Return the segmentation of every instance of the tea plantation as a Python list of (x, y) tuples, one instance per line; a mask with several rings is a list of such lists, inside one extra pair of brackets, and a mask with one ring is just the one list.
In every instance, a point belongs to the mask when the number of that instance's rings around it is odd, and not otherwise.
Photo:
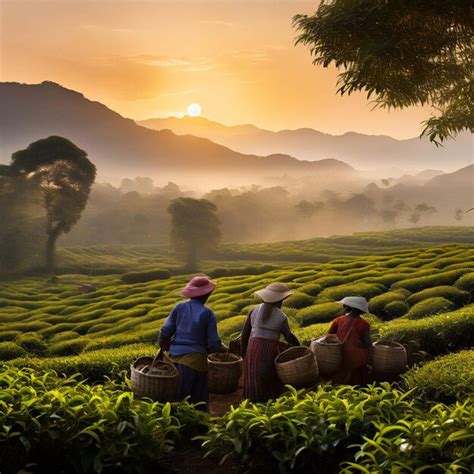
[(153, 247), (61, 249), (62, 276), (51, 282), (37, 275), (0, 281), (0, 364), (4, 364), (0, 370), (0, 472), (149, 472), (178, 470), (173, 453), (186, 448), (205, 463), (223, 461), (226, 472), (400, 472), (473, 472), (474, 462), (474, 231), (466, 227), (450, 233), (441, 228), (366, 234), (293, 243), (228, 246), (223, 260), (206, 262), (202, 268), (216, 280), (218, 286), (208, 303), (218, 316), (218, 330), (225, 343), (241, 329), (250, 308), (257, 302), (252, 292), (273, 281), (286, 282), (295, 292), (283, 305), (295, 333), (304, 344), (328, 331), (330, 321), (342, 312), (337, 300), (352, 293), (368, 298), (373, 339), (399, 341), (407, 347), (411, 368), (399, 382), (360, 389), (323, 384), (314, 392), (291, 391), (266, 405), (243, 403), (222, 417), (212, 419), (187, 404), (158, 404), (132, 398), (125, 373), (134, 357), (155, 353), (157, 334), (171, 308), (180, 300), (180, 290), (191, 275), (179, 274), (177, 263), (165, 248)]

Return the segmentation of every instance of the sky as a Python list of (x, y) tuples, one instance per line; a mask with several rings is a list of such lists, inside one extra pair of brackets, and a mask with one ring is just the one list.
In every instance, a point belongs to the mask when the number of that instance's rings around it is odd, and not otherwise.
[(312, 14), (320, 1), (232, 0), (171, 0), (137, 1), (105, 0), (99, 1), (79, 0), (0, 0), (0, 80), (34, 83), (50, 80), (80, 92), (90, 99), (99, 101), (123, 115), (137, 120), (183, 114), (190, 103), (201, 104), (204, 117), (229, 125), (249, 123), (271, 130), (311, 127), (332, 134), (340, 134), (351, 131), (404, 138), (420, 135), (422, 121), (431, 114), (428, 109), (413, 108), (402, 111), (375, 110), (363, 93), (341, 98), (336, 95), (337, 70), (313, 66), (306, 46), (294, 46), (295, 32), (291, 24), (292, 17), (299, 13)]

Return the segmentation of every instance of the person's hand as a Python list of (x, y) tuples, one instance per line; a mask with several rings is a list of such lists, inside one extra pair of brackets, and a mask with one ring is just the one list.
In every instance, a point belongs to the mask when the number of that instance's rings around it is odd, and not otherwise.
[(170, 351), (171, 339), (170, 337), (162, 336), (161, 338), (160, 336), (159, 344), (162, 350), (165, 351)]

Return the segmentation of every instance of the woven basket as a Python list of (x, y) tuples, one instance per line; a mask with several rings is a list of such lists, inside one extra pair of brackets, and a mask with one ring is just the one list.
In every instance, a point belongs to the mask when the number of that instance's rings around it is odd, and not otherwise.
[(228, 353), (216, 353), (208, 355), (208, 389), (210, 393), (217, 394), (226, 394), (231, 393), (237, 390), (240, 377), (242, 373), (242, 358), (238, 355), (227, 352)]
[(373, 366), (372, 366), (374, 373), (379, 374), (392, 376), (400, 374), (406, 370), (407, 364), (407, 352), (403, 345), (396, 342), (386, 341), (381, 342), (375, 342), (373, 345), (374, 352), (373, 357)]
[(276, 371), (281, 382), (284, 384), (292, 385), (296, 388), (302, 388), (309, 387), (315, 384), (318, 378), (318, 367), (314, 353), (307, 347), (297, 346), (299, 347), (291, 347), (278, 355), (275, 359), (275, 363)]
[(229, 339), (229, 347), (228, 352), (236, 355), (241, 356), (242, 355), (241, 350), (241, 333), (239, 332), (231, 335)]
[(310, 348), (316, 356), (318, 366), (320, 375), (324, 378), (331, 378), (339, 368), (342, 360), (342, 344), (335, 334), (330, 334), (311, 341)]
[(160, 361), (158, 364), (164, 364), (170, 375), (160, 375), (150, 374), (139, 372), (143, 367), (151, 365), (154, 361), (153, 357), (140, 357), (134, 361), (131, 366), (131, 387), (134, 394), (138, 397), (147, 397), (160, 402), (169, 402), (176, 401), (177, 397), (177, 392), (179, 381), (179, 373), (175, 366), (169, 362)]

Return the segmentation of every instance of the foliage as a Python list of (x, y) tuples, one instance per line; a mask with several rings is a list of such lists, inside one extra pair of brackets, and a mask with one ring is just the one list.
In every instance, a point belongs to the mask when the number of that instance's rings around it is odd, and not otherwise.
[(462, 275), (454, 284), (455, 287), (465, 291), (471, 292), (469, 293), (474, 294), (474, 272), (469, 272), (469, 273)]
[(89, 386), (75, 377), (65, 379), (57, 377), (54, 372), (36, 373), (31, 370), (2, 367), (0, 373), (0, 405), (7, 409), (0, 410), (0, 468), (2, 472), (11, 473), (39, 468), (43, 472), (91, 472), (142, 473), (158, 469), (164, 464), (164, 457), (183, 439), (200, 433), (207, 425), (206, 415), (185, 402), (177, 404), (162, 404), (134, 399), (125, 383), (109, 383), (105, 385)]
[(86, 205), (96, 173), (96, 168), (88, 159), (86, 153), (67, 139), (57, 136), (52, 136), (32, 143), (26, 149), (18, 151), (13, 154), (11, 167), (14, 171), (35, 183), (39, 190), (46, 215), (47, 242), (46, 247), (46, 269), (50, 272), (54, 272), (55, 244), (61, 234), (69, 232), (72, 227), (79, 219), (82, 212)]
[(453, 302), (457, 306), (461, 306), (466, 304), (469, 302), (470, 296), (468, 292), (460, 290), (455, 287), (451, 286), (436, 286), (438, 287), (429, 288), (413, 294), (407, 298), (408, 303), (412, 305), (429, 298), (438, 297), (442, 297), (447, 299)]
[[(338, 388), (323, 386), (312, 392), (292, 391), (272, 402), (265, 404), (252, 404), (245, 401), (212, 424), (208, 434), (200, 437), (203, 446), (210, 453), (236, 457), (247, 467), (284, 473), (288, 471), (330, 473), (337, 472), (342, 463), (356, 461), (364, 455), (364, 449), (353, 447), (375, 440), (374, 450), (383, 445), (399, 453), (396, 460), (390, 458), (390, 462), (404, 462), (408, 465), (419, 467), (437, 463), (440, 468), (455, 463), (466, 468), (470, 461), (467, 456), (473, 436), (457, 436), (461, 432), (467, 434), (474, 413), (472, 404), (460, 404), (453, 407), (438, 405), (427, 411), (416, 399), (383, 383), (380, 387), (370, 386), (364, 389), (345, 386)], [(422, 448), (420, 456), (413, 457), (399, 450), (401, 436), (416, 438), (408, 432), (417, 433), (419, 425), (423, 427), (424, 438), (419, 436), (416, 444)], [(455, 419), (455, 423), (448, 423), (440, 430), (437, 424), (438, 419), (444, 420)], [(378, 467), (384, 464), (382, 458)], [(379, 472), (376, 467), (372, 472)]]
[(389, 304), (396, 302), (404, 302), (404, 296), (397, 292), (387, 292), (380, 295), (374, 297), (370, 299), (369, 304), (369, 311), (374, 314), (385, 319), (390, 319), (385, 309)]
[(307, 326), (311, 324), (328, 322), (332, 321), (335, 317), (340, 316), (344, 313), (342, 305), (338, 303), (332, 302), (322, 303), (306, 307), (298, 312), (298, 320), (302, 326)]
[(394, 319), (402, 316), (406, 314), (409, 310), (409, 306), (403, 301), (392, 301), (385, 306), (383, 312), (383, 317), (386, 319)]
[(6, 361), (20, 357), (26, 355), (26, 351), (20, 346), (16, 342), (6, 341), (4, 342), (0, 342), (0, 361)]
[(171, 274), (169, 270), (150, 270), (152, 271), (134, 272), (130, 272), (126, 273), (121, 276), (121, 280), (125, 283), (143, 283), (155, 280), (167, 279), (170, 278)]
[(394, 341), (401, 343), (414, 349), (423, 351), (433, 356), (447, 353), (465, 348), (471, 348), (474, 344), (474, 305), (470, 305), (458, 310), (429, 317), (417, 320), (412, 320), (401, 318), (392, 321), (378, 327), (380, 339)]
[(413, 389), (415, 394), (429, 400), (433, 400), (447, 403), (451, 403), (457, 400), (462, 402), (474, 394), (474, 350), (471, 349), (452, 354), (447, 355), (418, 367), (413, 368), (402, 376), (409, 389)]
[(423, 300), (415, 304), (409, 311), (406, 318), (413, 319), (417, 319), (449, 311), (454, 309), (455, 307), (454, 303), (447, 299), (442, 297), (431, 297)]
[(433, 141), (443, 140), (461, 131), (474, 129), (472, 110), (472, 38), (474, 30), (472, 19), (471, 2), (467, 0), (448, 0), (441, 2), (389, 2), (382, 0), (331, 0), (322, 2), (313, 16), (297, 15), (293, 20), (298, 32), (297, 43), (308, 45), (315, 64), (325, 67), (332, 65), (342, 69), (338, 77), (338, 92), (342, 95), (365, 90), (368, 97), (374, 96), (376, 105), (385, 108), (404, 108), (416, 105), (430, 105), (440, 111), (440, 115), (426, 120), (424, 133)]
[(219, 221), (216, 215), (217, 208), (214, 204), (207, 200), (203, 199), (198, 200), (191, 198), (178, 198), (170, 202), (168, 211), (171, 215), (172, 222), (171, 235), (171, 243), (177, 253), (185, 256), (187, 268), (191, 270), (196, 270), (198, 258), (205, 252), (216, 248), (221, 236), (219, 225)]

